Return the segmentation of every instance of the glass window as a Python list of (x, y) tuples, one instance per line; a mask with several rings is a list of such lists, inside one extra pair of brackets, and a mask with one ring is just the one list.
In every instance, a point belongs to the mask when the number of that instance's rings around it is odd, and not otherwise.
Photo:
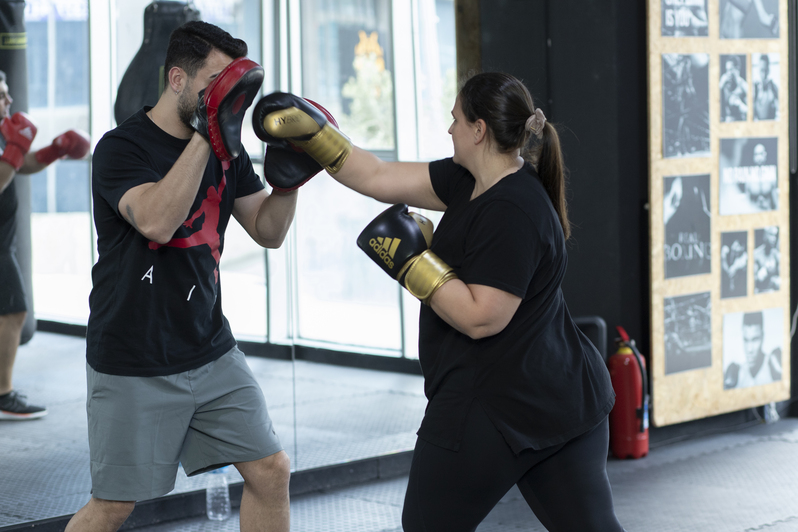
[(28, 99), (29, 107), (46, 107), (48, 92), (48, 66), (47, 33), (48, 29), (46, 20), (31, 20), (26, 13), (26, 29), (28, 41), (27, 57), (28, 77)]
[[(371, 262), (355, 243), (360, 232), (385, 206), (345, 188), (323, 172), (301, 188), (295, 229), (296, 244), (298, 338), (390, 351), (384, 354), (400, 355), (402, 347), (399, 285)], [(344, 1), (302, 0), (302, 86), (296, 92), (319, 103), (331, 112), (342, 131), (360, 147), (380, 151), (383, 157), (395, 158), (394, 105), (390, 14), (391, 4), (388, 0), (350, 0)]]
[(388, 276), (367, 257), (356, 245), (356, 239), (364, 227), (387, 206), (345, 188), (323, 172), (304, 186), (301, 191), (295, 228), (298, 240), (296, 261), (298, 296), (298, 330), (300, 339), (325, 341), (348, 346), (396, 350), (398, 355), (401, 348), (400, 285)]
[(55, 92), (55, 105), (59, 107), (88, 104), (89, 96), (88, 21), (86, 17), (81, 20), (57, 20), (55, 26), (55, 43), (59, 61), (55, 61), (55, 80), (58, 80), (58, 86)]
[(90, 188), (89, 165), (86, 161), (65, 160), (60, 162), (55, 166), (56, 202), (56, 212), (90, 212), (90, 206), (89, 202)]
[(302, 52), (303, 96), (316, 100), (331, 112), (342, 130), (360, 147), (375, 150), (391, 150), (395, 149), (394, 132), (394, 107), (392, 53), (392, 36), (390, 22), (391, 4), (389, 0), (301, 0), (303, 48)]
[(456, 97), (457, 85), (456, 73), (454, 9), (453, 0), (421, 0), (418, 2), (419, 48), (420, 52), (417, 57), (418, 109), (419, 116), (418, 141), (420, 160), (432, 160), (453, 155), (453, 150), (448, 128), (451, 121), (451, 111)]
[[(53, 319), (73, 323), (86, 323), (88, 316), (88, 295), (91, 287), (90, 272), (93, 260), (88, 161), (59, 160), (31, 178), (32, 216), (31, 221), (32, 263), (34, 310), (38, 318)], [(31, 0), (26, 2), (25, 17), (28, 45), (26, 55), (28, 64), (29, 112), (38, 130), (32, 147), (34, 151), (50, 144), (54, 138), (69, 129), (89, 130), (89, 87), (88, 0)]]

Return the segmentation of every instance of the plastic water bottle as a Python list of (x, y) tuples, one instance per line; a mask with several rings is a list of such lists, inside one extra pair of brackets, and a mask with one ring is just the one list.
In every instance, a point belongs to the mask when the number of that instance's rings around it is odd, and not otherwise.
[(208, 519), (220, 521), (229, 518), (231, 514), (231, 507), (228, 483), (225, 474), (226, 467), (211, 471), (208, 475), (208, 483), (206, 489), (206, 511)]

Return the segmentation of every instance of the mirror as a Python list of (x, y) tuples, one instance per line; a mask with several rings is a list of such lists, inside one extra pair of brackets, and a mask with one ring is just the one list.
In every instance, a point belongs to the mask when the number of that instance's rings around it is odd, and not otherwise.
[[(224, 311), (267, 400), (270, 416), (292, 461), (292, 490), (319, 489), (319, 482), (346, 483), (406, 471), (426, 402), (416, 354), (418, 303), (373, 264), (354, 244), (358, 234), (385, 206), (350, 191), (322, 173), (302, 187), (295, 223), (284, 246), (264, 253), (234, 221), (229, 224), (220, 266)], [(40, 330), (19, 350), (14, 375), (15, 387), (50, 410), (45, 419), (23, 423), (0, 422), (0, 442), (7, 451), (0, 456), (0, 527), (69, 515), (83, 506), (91, 496), (85, 404), (85, 338)], [(89, 79), (88, 57), (108, 54), (90, 69), (93, 76), (104, 76), (117, 86), (143, 41), (143, 12), (152, 0), (106, 0), (115, 27), (105, 34), (88, 23), (88, 0), (30, 2), (26, 15), (29, 50), (31, 107), (48, 134), (79, 118), (82, 129), (108, 122), (104, 130), (93, 131), (94, 141), (114, 125), (113, 110), (93, 107), (99, 90)], [(62, 331), (80, 332), (87, 319), (91, 267), (96, 258), (90, 200), (88, 162), (79, 170), (62, 160), (41, 175), (31, 176), (34, 206), (32, 220), (34, 303), (37, 318)], [(398, 26), (410, 34), (410, 4), (399, 9), (389, 0), (367, 0), (355, 13), (323, 1), (299, 0), (287, 4), (301, 7), (303, 46), (293, 54), (296, 72), (302, 64), (303, 94), (324, 104), (357, 136), (362, 117), (352, 113), (352, 97), (341, 93), (359, 88), (355, 61), (358, 51), (376, 64), (383, 60), (389, 89), (413, 93), (416, 87), (393, 85), (401, 55), (404, 68), (413, 68), (409, 50), (392, 49), (392, 34)], [(192, 1), (204, 18), (247, 40), (253, 60), (280, 57), (288, 37), (270, 32), (280, 14), (271, 0)], [(400, 152), (400, 127), (411, 136), (419, 133), (408, 112), (396, 118), (391, 98), (387, 100), (384, 129), (369, 146), (386, 159), (397, 159)], [(454, 71), (453, 0), (421, 0), (422, 8), (438, 9), (440, 19), (451, 23), (450, 47), (441, 46), (441, 65), (432, 61), (423, 68)], [(181, 470), (167, 501), (187, 500), (207, 485), (206, 476), (186, 477)], [(446, 131), (450, 102), (430, 112), (442, 112), (441, 139), (424, 130), (424, 157), (433, 158), (434, 146), (452, 148)], [(64, 94), (52, 94), (50, 66), (78, 65), (67, 59), (72, 52), (85, 59), (85, 66), (58, 73)], [(263, 145), (246, 126), (243, 139), (260, 175)], [(275, 79), (289, 76), (268, 59), (264, 93), (281, 86)], [(332, 51), (324, 37), (341, 44), (336, 61), (322, 62), (318, 50)], [(106, 48), (88, 50), (89, 36), (96, 41), (114, 39)], [(226, 473), (233, 483), (241, 479), (232, 467)], [(425, 86), (424, 103), (433, 102)], [(158, 502), (138, 505), (144, 511)], [(425, 11), (425, 21), (438, 20)], [(82, 9), (60, 9), (68, 4)]]

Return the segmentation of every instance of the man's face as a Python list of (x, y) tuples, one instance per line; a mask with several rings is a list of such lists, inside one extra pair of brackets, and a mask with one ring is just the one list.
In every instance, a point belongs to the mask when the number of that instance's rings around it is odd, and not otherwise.
[(758, 165), (764, 165), (767, 160), (767, 152), (763, 144), (758, 144), (754, 147), (753, 154), (753, 162)]
[(219, 50), (213, 49), (206, 59), (205, 64), (193, 77), (187, 79), (183, 88), (178, 98), (178, 114), (181, 120), (187, 127), (191, 128), (190, 121), (197, 105), (199, 92), (207, 87), (233, 59)]
[(773, 226), (769, 227), (766, 227), (764, 231), (765, 241), (770, 247), (775, 247), (778, 242), (778, 227)]
[(742, 332), (745, 356), (749, 367), (753, 367), (755, 365), (757, 356), (761, 351), (763, 336), (762, 326), (757, 324), (751, 325), (743, 325)]
[(769, 72), (769, 60), (762, 56), (759, 61), (760, 79), (764, 81), (768, 78)]
[(729, 72), (737, 71), (737, 69), (734, 62), (732, 61), (727, 61), (726, 64), (726, 71)]
[(10, 108), (13, 101), (9, 93), (8, 84), (3, 80), (0, 84), (0, 119), (10, 116)]

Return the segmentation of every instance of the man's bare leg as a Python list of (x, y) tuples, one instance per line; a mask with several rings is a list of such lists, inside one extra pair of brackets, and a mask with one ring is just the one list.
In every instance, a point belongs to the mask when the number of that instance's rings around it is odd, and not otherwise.
[(26, 312), (21, 312), (12, 314), (0, 315), (0, 396), (9, 393), (12, 389), (12, 376), (14, 364), (21, 337), (21, 333), (26, 317)]
[(65, 532), (114, 532), (118, 530), (132, 512), (136, 503), (132, 501), (112, 501), (93, 498), (74, 515), (67, 525)]
[(290, 459), (283, 450), (275, 454), (256, 461), (238, 463), (234, 464), (241, 474), (245, 481), (243, 491), (240, 513), (240, 531), (245, 532), (289, 532), (290, 524), (289, 484), (290, 478)]

